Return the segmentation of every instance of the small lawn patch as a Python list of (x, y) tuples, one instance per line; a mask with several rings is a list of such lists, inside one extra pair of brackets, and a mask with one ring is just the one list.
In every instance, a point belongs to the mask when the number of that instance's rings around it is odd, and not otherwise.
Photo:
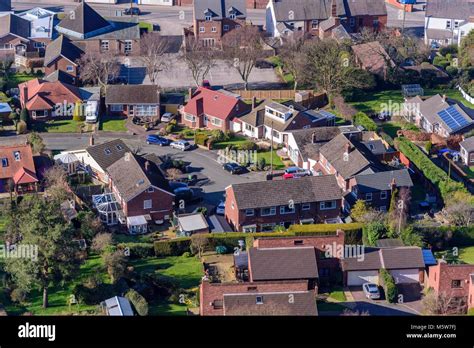
[(464, 166), (462, 167), (464, 172), (467, 176), (470, 179), (474, 179), (474, 166), (466, 167), (468, 166)]
[(336, 303), (329, 302), (323, 301), (317, 301), (317, 304), (318, 312), (336, 312), (341, 313), (348, 308), (340, 304)]
[(380, 112), (385, 107), (396, 104), (400, 105), (404, 100), (400, 90), (388, 90), (384, 91), (368, 92), (361, 93), (353, 98), (358, 101), (348, 103), (353, 106), (358, 110), (368, 114), (368, 115)]
[[(273, 151), (273, 169), (276, 170), (280, 170), (285, 168), (285, 166), (282, 160), (281, 159), (277, 154), (275, 150), (271, 150)], [(269, 150), (265, 151), (259, 151), (257, 154), (257, 161), (260, 161), (261, 157), (265, 159), (267, 165), (269, 166), (271, 162), (271, 152), (272, 151)]]
[(9, 76), (9, 77), (6, 84), (6, 89), (15, 88), (17, 88), (19, 84), (36, 78), (39, 77), (34, 75), (22, 73), (17, 73)]
[(460, 91), (456, 89), (450, 89), (442, 87), (437, 87), (439, 88), (429, 89), (425, 89), (424, 92), (425, 96), (431, 96), (436, 94), (445, 95), (449, 98), (456, 100), (462, 103), (466, 106), (474, 109), (474, 104), (469, 103), (468, 101), (464, 99)]
[(471, 247), (464, 247), (459, 249), (459, 259), (465, 263), (470, 264), (474, 264), (474, 246), (469, 246)]
[(72, 119), (65, 119), (63, 120), (54, 120), (43, 122), (35, 122), (33, 125), (33, 130), (37, 132), (62, 133), (77, 133), (81, 132), (81, 129), (84, 123), (82, 122), (78, 122)]
[(237, 147), (242, 144), (247, 142), (249, 140), (245, 137), (241, 136), (234, 136), (229, 139), (230, 140), (219, 142), (217, 142), (213, 143), (213, 149), (224, 149), (228, 147), (229, 146), (237, 146)]
[(126, 132), (127, 130), (126, 126), (125, 125), (127, 120), (123, 118), (119, 117), (104, 116), (100, 118), (99, 129), (100, 131), (109, 132)]
[(347, 300), (343, 290), (343, 289), (339, 287), (334, 289), (329, 293), (329, 296), (330, 298), (340, 302), (344, 302)]

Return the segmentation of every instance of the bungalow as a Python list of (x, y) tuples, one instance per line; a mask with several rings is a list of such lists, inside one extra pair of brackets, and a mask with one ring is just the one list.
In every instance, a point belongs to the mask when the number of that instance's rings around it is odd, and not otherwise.
[(158, 88), (153, 85), (112, 85), (107, 88), (105, 102), (107, 109), (107, 114), (125, 117), (136, 117), (146, 121), (158, 121), (160, 116), (160, 94)]
[(77, 81), (78, 73), (78, 65), (77, 61), (84, 52), (78, 47), (71, 42), (68, 38), (63, 35), (59, 35), (56, 39), (49, 44), (46, 48), (44, 63), (45, 71), (45, 75), (48, 76), (58, 71), (67, 76), (68, 76), (68, 80), (63, 81), (74, 85)]
[(233, 119), (245, 114), (250, 110), (250, 106), (244, 102), (240, 96), (222, 89), (218, 90), (213, 90), (203, 87), (199, 87), (191, 96), (188, 102), (181, 111), (181, 117), (182, 123), (190, 128), (195, 128), (218, 129), (223, 131), (232, 130), (233, 128), (231, 124)]
[(459, 143), (460, 147), (460, 155), (462, 159), (462, 160), (466, 166), (473, 166), (474, 164), (474, 136), (472, 136), (468, 138)]
[(78, 103), (82, 101), (80, 91), (77, 87), (59, 81), (51, 82), (40, 79), (35, 79), (19, 84), (20, 96), (20, 103), (22, 107), (27, 109), (32, 120), (46, 120), (57, 117), (73, 117), (74, 106)]
[(447, 296), (453, 303), (457, 303), (462, 306), (467, 305), (468, 308), (474, 308), (474, 265), (470, 264), (449, 264), (442, 260), (438, 260), (438, 264), (434, 266), (429, 266), (428, 274), (427, 287), (431, 288), (438, 295), (443, 294)]
[[(389, 211), (390, 206), (392, 190), (404, 188), (409, 189), (414, 186), (407, 168), (399, 170), (386, 171), (369, 174), (359, 174), (350, 179), (350, 183), (351, 193), (353, 200), (346, 199), (344, 203), (351, 204), (348, 202), (359, 200), (363, 200), (376, 209), (383, 211)], [(349, 211), (349, 206), (345, 208)]]
[(122, 210), (118, 214), (118, 221), (126, 225), (130, 234), (145, 233), (148, 231), (148, 222), (162, 223), (166, 220), (169, 220), (173, 212), (174, 196), (172, 193), (167, 181), (154, 163), (140, 156), (128, 152), (114, 163), (108, 167), (107, 172), (110, 178), (109, 186)]
[(324, 110), (309, 110), (297, 103), (293, 102), (280, 103), (269, 100), (266, 100), (248, 114), (239, 118), (239, 120), (242, 124), (242, 133), (247, 136), (258, 139), (267, 139), (279, 144), (288, 142), (288, 132), (295, 130), (319, 127), (334, 126), (336, 116)]
[(312, 289), (308, 291), (308, 282), (304, 280), (292, 281), (264, 282), (266, 281), (238, 283), (214, 283), (204, 280), (200, 286), (200, 316), (233, 315), (268, 315), (313, 316), (317, 315), (316, 300), (315, 302), (316, 291)]
[(25, 144), (26, 145), (16, 145), (0, 146), (0, 153), (1, 166), (0, 179), (0, 193), (13, 192), (19, 194), (37, 191), (39, 181), (37, 175), (31, 147)]
[(473, 128), (474, 121), (464, 109), (464, 106), (459, 105), (456, 101), (449, 100), (445, 97), (438, 94), (424, 100), (419, 96), (405, 100), (403, 110), (403, 114), (407, 121), (415, 124), (422, 129), (427, 132), (436, 134), (446, 138), (450, 135), (455, 134), (462, 134)]
[(64, 18), (55, 28), (58, 33), (66, 36), (76, 44), (80, 45), (84, 52), (109, 52), (115, 55), (140, 55), (140, 30), (138, 22), (135, 18), (131, 18), (124, 19), (119, 17), (112, 20), (105, 19), (89, 5), (83, 1)]
[(232, 184), (226, 188), (225, 217), (235, 231), (251, 232), (262, 231), (273, 231), (277, 225), (288, 227), (293, 224), (321, 222), (339, 217), (342, 204), (342, 193), (334, 176), (310, 176), (291, 180), (281, 180), (256, 182), (250, 183)]
[(396, 284), (423, 284), (424, 280), (424, 271), (425, 265), (421, 248), (404, 246), (405, 247), (395, 247), (379, 248), (365, 247), (363, 254), (344, 258), (341, 262), (343, 273), (343, 282), (345, 286), (360, 286), (366, 282), (379, 284), (379, 271), (383, 268), (387, 270), (394, 278)]

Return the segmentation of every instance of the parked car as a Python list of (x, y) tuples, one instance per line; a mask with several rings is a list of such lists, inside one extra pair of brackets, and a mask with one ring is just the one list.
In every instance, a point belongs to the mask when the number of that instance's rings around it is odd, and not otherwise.
[(273, 69), (275, 66), (276, 65), (266, 60), (257, 60), (256, 64), (256, 68), (261, 69)]
[(223, 169), (231, 173), (232, 174), (240, 174), (244, 172), (244, 167), (241, 166), (236, 163), (232, 163), (226, 163), (223, 165)]
[(170, 147), (183, 151), (184, 151), (188, 150), (192, 148), (192, 146), (188, 141), (182, 140), (178, 140), (180, 141), (175, 141), (170, 143)]
[(170, 181), (169, 184), (170, 187), (173, 191), (179, 188), (188, 188), (188, 184), (184, 182), (174, 181)]
[(175, 116), (171, 113), (168, 112), (164, 113), (161, 117), (161, 122), (170, 122), (174, 117)]
[(311, 175), (311, 172), (308, 170), (294, 166), (295, 167), (290, 167), (286, 168), (283, 177), (285, 179), (297, 178)]
[(224, 201), (220, 201), (220, 202), (216, 208), (216, 214), (220, 215), (224, 215), (225, 213), (225, 203)]
[(161, 146), (165, 146), (170, 145), (170, 140), (160, 136), (152, 134), (151, 134), (149, 135), (148, 135), (146, 140), (147, 144), (155, 144)]
[(191, 188), (187, 187), (179, 187), (175, 189), (174, 188), (173, 192), (175, 195), (176, 202), (177, 201), (184, 200), (186, 203), (194, 198), (194, 192)]
[(366, 297), (366, 298), (371, 299), (380, 299), (380, 293), (379, 289), (377, 285), (372, 283), (364, 283), (363, 286), (363, 290)]
[(141, 12), (139, 8), (137, 7), (131, 7), (123, 10), (123, 14), (126, 15), (134, 15), (138, 16), (141, 15)]

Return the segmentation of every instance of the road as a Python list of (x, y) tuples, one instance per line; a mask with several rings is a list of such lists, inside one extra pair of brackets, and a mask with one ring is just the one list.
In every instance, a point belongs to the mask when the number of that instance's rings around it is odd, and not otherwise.
[[(222, 169), (222, 165), (218, 161), (218, 156), (215, 152), (199, 149), (183, 152), (167, 147), (162, 147), (154, 145), (147, 145), (142, 137), (135, 136), (127, 134), (121, 134), (105, 133), (103, 132), (94, 137), (96, 145), (112, 139), (120, 138), (129, 146), (131, 150), (140, 149), (140, 153), (154, 153), (159, 156), (170, 155), (175, 159), (182, 160), (190, 163), (193, 173), (198, 173), (208, 178), (209, 183), (201, 187), (205, 196), (205, 203), (212, 205), (217, 205), (223, 198), (224, 189), (231, 184), (265, 180), (264, 173), (249, 173), (238, 175), (232, 175)], [(62, 150), (79, 149), (87, 147), (89, 142), (89, 135), (85, 134), (65, 134), (43, 133), (42, 136), (47, 149), (52, 150)], [(8, 145), (20, 143), (25, 143), (26, 136), (10, 136), (8, 137), (0, 137), (0, 145)]]

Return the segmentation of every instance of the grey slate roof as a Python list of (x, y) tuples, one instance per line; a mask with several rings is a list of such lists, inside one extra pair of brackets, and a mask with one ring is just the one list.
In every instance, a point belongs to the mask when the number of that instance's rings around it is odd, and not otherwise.
[(373, 16), (380, 16), (387, 15), (386, 5), (385, 0), (346, 0), (344, 1), (346, 13), (347, 16), (364, 16), (368, 15)]
[[(318, 128), (305, 129), (292, 131), (291, 133), (293, 136), (297, 145), (301, 156), (303, 161), (310, 159), (319, 160), (319, 150), (322, 146), (335, 137), (340, 134), (341, 130), (337, 127), (316, 127)], [(315, 137), (315, 143), (312, 142), (313, 138), (313, 133)]]
[(61, 70), (56, 70), (44, 77), (44, 81), (45, 80), (49, 82), (54, 82), (59, 81), (67, 84), (74, 85), (75, 82), (74, 77)]
[(380, 140), (370, 140), (366, 141), (363, 141), (362, 144), (364, 144), (374, 155), (378, 155), (386, 153), (387, 151), (382, 141)]
[(229, 9), (233, 8), (236, 12), (237, 18), (242, 19), (246, 18), (247, 14), (246, 7), (246, 0), (200, 0), (198, 1), (194, 1), (194, 15), (197, 20), (205, 20), (205, 13), (208, 9), (211, 14), (213, 20), (221, 20), (224, 18), (229, 18)]
[(343, 271), (360, 270), (377, 270), (384, 268), (388, 270), (393, 269), (423, 268), (425, 266), (422, 253), (422, 249), (418, 247), (405, 246), (389, 248), (391, 247), (377, 248), (365, 247), (364, 258), (351, 257), (341, 260)]
[(430, 17), (450, 19), (462, 19), (467, 20), (470, 16), (474, 16), (474, 2), (471, 0), (427, 0), (426, 8), (426, 12), (425, 16)]
[(402, 240), (397, 238), (387, 238), (383, 239), (380, 239), (376, 241), (376, 245), (378, 248), (389, 247), (403, 247), (404, 245)]
[(331, 175), (325, 176), (311, 176), (299, 178), (291, 180), (272, 180), (256, 182), (235, 184), (231, 185), (234, 193), (238, 209), (249, 209), (285, 205), (291, 200), (296, 204), (336, 200), (342, 199), (342, 192), (337, 183), (335, 176)]
[(125, 155), (125, 153), (130, 152), (130, 150), (121, 139), (115, 139), (101, 144), (87, 147), (86, 150), (89, 154), (97, 163), (104, 171), (110, 166), (121, 158)]
[(110, 30), (114, 27), (104, 18), (99, 14), (89, 5), (83, 0), (79, 5), (62, 20), (56, 27), (61, 28), (86, 36), (98, 31)]
[(159, 104), (160, 100), (159, 93), (157, 87), (152, 85), (112, 85), (108, 87), (107, 92), (105, 99), (105, 103), (108, 105), (113, 104)]
[(30, 35), (30, 23), (29, 21), (18, 16), (13, 14), (8, 14), (1, 17), (0, 33), (0, 37), (2, 37), (9, 34), (13, 34), (22, 38), (27, 39)]
[(268, 280), (312, 279), (313, 278), (318, 278), (318, 271), (316, 259), (315, 247), (292, 247), (290, 248), (252, 248), (248, 250), (249, 260), (249, 266), (253, 281)]
[(391, 187), (392, 180), (395, 180), (396, 187), (412, 187), (413, 183), (407, 169), (403, 169), (399, 170), (389, 171), (384, 171), (371, 174), (366, 174), (356, 175), (355, 179), (358, 191), (363, 193), (368, 192), (389, 190)]
[(63, 35), (59, 35), (56, 39), (47, 45), (45, 52), (44, 64), (47, 65), (49, 64), (57, 58), (61, 56), (65, 57), (67, 59), (75, 64), (77, 59), (84, 53), (67, 38)]
[(11, 0), (0, 0), (0, 12), (8, 12), (12, 10), (11, 5)]
[(158, 168), (153, 163), (149, 161), (149, 167), (148, 172), (145, 168), (146, 159), (142, 157), (129, 153), (112, 164), (107, 170), (107, 171), (120, 195), (126, 203), (142, 192), (152, 186), (171, 192), (168, 183)]
[(128, 19), (130, 18), (114, 18), (113, 20), (109, 20), (109, 22), (112, 26), (111, 28), (103, 33), (98, 34), (93, 36), (92, 39), (97, 40), (104, 40), (108, 39), (113, 40), (136, 40), (140, 39), (140, 30), (138, 21), (134, 18)]
[(108, 316), (132, 316), (134, 315), (129, 300), (123, 297), (121, 297), (115, 296), (104, 301)]
[(470, 152), (474, 151), (474, 136), (472, 136), (468, 138), (461, 142), (460, 141), (460, 146), (462, 146), (466, 151)]
[[(326, 19), (331, 16), (332, 0), (281, 0), (283, 1), (274, 2), (274, 7), (276, 20), (280, 22), (288, 21), (311, 20), (315, 19), (320, 20)], [(337, 0), (337, 16), (345, 16), (345, 8), (343, 0)], [(290, 10), (293, 14), (293, 20), (290, 16)]]
[[(263, 293), (247, 294), (249, 293), (235, 294), (224, 294), (223, 307), (224, 315), (270, 315), (301, 316), (313, 316), (317, 315), (316, 303), (313, 291), (296, 291), (294, 292), (283, 292)], [(262, 300), (262, 304), (257, 304), (257, 297)], [(289, 301), (290, 295), (293, 301)]]

